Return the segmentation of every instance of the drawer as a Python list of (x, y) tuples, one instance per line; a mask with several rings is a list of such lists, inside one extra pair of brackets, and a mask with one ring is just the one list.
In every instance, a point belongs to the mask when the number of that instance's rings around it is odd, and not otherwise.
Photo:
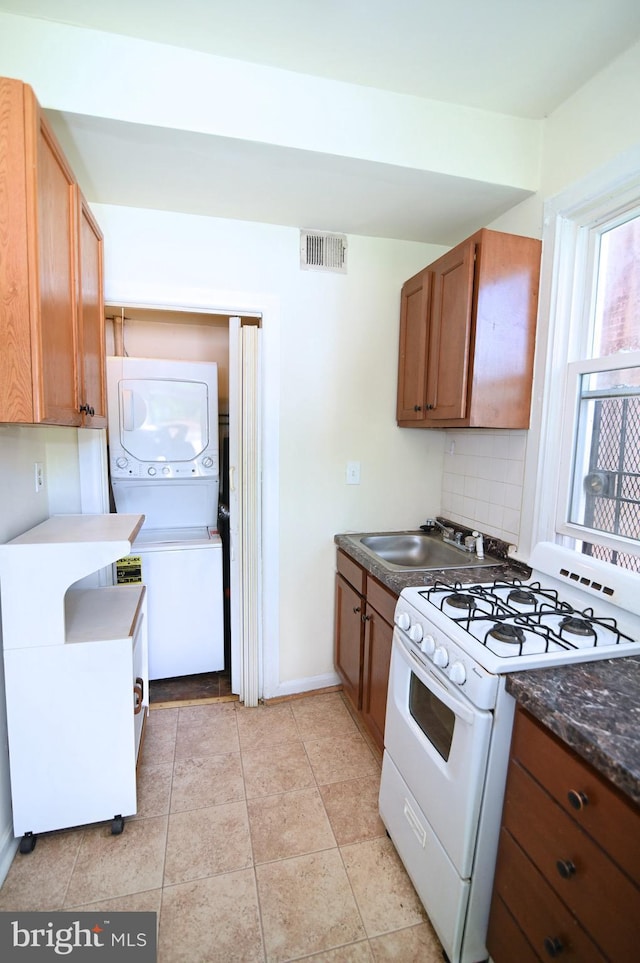
[(556, 952), (561, 954), (563, 960), (599, 962), (606, 960), (592, 941), (511, 836), (503, 829), (500, 836), (499, 852), (494, 885), (494, 894), (498, 894), (540, 958), (544, 959)]
[(517, 709), (512, 745), (512, 754), (541, 784), (567, 813), (606, 850), (609, 855), (640, 885), (640, 811), (573, 751), (526, 713)]
[(501, 899), (494, 896), (490, 914), (487, 938), (487, 946), (491, 959), (495, 963), (540, 963), (540, 958), (534, 952), (518, 925)]
[(366, 586), (366, 593), (367, 605), (375, 609), (390, 625), (394, 625), (394, 614), (398, 596), (383, 586), (373, 578), (367, 575)]
[(361, 595), (365, 595), (366, 579), (366, 573), (364, 569), (341, 550), (337, 550), (337, 570), (355, 589)]
[(638, 946), (638, 921), (640, 917), (640, 891), (620, 869), (518, 763), (511, 761), (503, 814), (503, 824), (557, 894), (610, 959), (624, 961), (636, 959)]

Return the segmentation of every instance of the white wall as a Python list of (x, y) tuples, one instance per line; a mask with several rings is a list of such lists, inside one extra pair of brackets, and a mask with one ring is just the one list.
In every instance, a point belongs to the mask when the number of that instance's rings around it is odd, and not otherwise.
[[(542, 238), (544, 206), (546, 200), (640, 144), (640, 44), (636, 44), (605, 69), (550, 115), (545, 124), (540, 192), (487, 226), (492, 228)], [(501, 432), (447, 432), (443, 481), (443, 512), (462, 524), (474, 525), (517, 546), (528, 527), (532, 509), (531, 499), (523, 496), (527, 458), (522, 444), (537, 446), (539, 422), (544, 392), (543, 381), (538, 373), (534, 381), (531, 432), (508, 432), (510, 438), (504, 439)], [(547, 317), (538, 318), (538, 348), (547, 336)], [(491, 463), (494, 455), (501, 460), (499, 477)], [(451, 454), (452, 442), (456, 453)]]
[[(350, 236), (347, 275), (300, 270), (298, 230), (239, 222), (97, 205), (93, 208), (105, 234), (106, 300), (115, 303), (140, 303), (234, 311), (250, 302), (276, 306), (265, 322), (267, 381), (271, 378), (268, 357), (277, 357), (278, 386), (271, 385), (270, 407), (264, 411), (266, 485), (271, 476), (278, 479), (275, 509), (279, 520), (277, 537), (267, 541), (264, 560), (266, 585), (275, 586), (278, 630), (273, 636), (271, 619), (266, 627), (266, 660), (276, 660), (270, 696), (333, 682), (333, 607), (334, 535), (339, 531), (414, 527), (439, 509), (444, 434), (437, 432), (407, 432), (395, 426), (395, 405), (400, 286), (405, 279), (442, 252), (442, 247)], [(361, 485), (347, 487), (345, 473), (347, 460), (361, 462)]]

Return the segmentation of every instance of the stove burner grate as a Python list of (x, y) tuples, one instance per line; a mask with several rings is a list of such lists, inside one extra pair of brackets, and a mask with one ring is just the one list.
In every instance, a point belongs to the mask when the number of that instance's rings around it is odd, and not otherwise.
[(560, 621), (560, 630), (578, 636), (585, 638), (592, 637), (596, 637), (596, 632), (592, 623), (587, 619), (576, 616), (567, 616)]
[(537, 601), (535, 593), (524, 589), (525, 588), (515, 588), (507, 595), (507, 602), (512, 604), (521, 605), (528, 605), (535, 606)]
[(458, 592), (454, 592), (443, 600), (447, 605), (460, 610), (473, 610), (476, 606), (476, 602), (472, 595), (462, 593)]
[(526, 640), (525, 633), (521, 627), (510, 623), (500, 623), (498, 622), (489, 630), (488, 635), (500, 642), (523, 645)]
[[(581, 650), (585, 653), (589, 647), (614, 646), (634, 641), (619, 630), (615, 619), (598, 617), (590, 607), (580, 611), (560, 598), (557, 590), (544, 587), (539, 581), (499, 580), (489, 583), (470, 584), (458, 581), (437, 580), (433, 585), (420, 590), (419, 594), (480, 644), (492, 650), (500, 658), (510, 658), (518, 654), (526, 657), (530, 641), (536, 653), (564, 650), (570, 652)], [(507, 643), (501, 650), (500, 643)]]

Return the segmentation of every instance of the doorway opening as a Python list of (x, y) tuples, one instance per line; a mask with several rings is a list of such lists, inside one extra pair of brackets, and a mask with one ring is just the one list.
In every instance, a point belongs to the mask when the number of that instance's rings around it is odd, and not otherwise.
[(225, 659), (224, 669), (219, 672), (154, 681), (150, 686), (152, 707), (238, 698), (248, 705), (256, 705), (262, 694), (261, 641), (262, 610), (260, 586), (261, 543), (260, 536), (261, 475), (260, 362), (260, 314), (219, 313), (154, 305), (112, 304), (106, 306), (105, 338), (107, 355), (120, 354), (129, 357), (187, 361), (214, 361), (218, 367), (218, 421), (220, 493), (219, 497), (218, 528), (223, 544), (223, 586), (222, 601), (224, 613)]

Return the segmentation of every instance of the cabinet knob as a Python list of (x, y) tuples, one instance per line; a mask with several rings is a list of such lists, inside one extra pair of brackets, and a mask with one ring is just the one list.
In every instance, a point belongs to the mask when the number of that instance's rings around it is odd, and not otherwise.
[(422, 406), (418, 405), (414, 405), (414, 410), (415, 412), (419, 412), (422, 410)]
[(572, 861), (568, 859), (564, 859), (556, 861), (556, 868), (563, 879), (570, 879), (576, 872), (576, 868)]
[(433, 410), (435, 407), (436, 406), (432, 404), (428, 404), (425, 406), (426, 410)]
[(357, 606), (353, 608), (353, 613), (358, 613), (361, 611), (361, 607), (359, 606)]
[(371, 620), (372, 616), (368, 615), (362, 615), (362, 622), (365, 623)]
[(79, 409), (81, 413), (84, 413), (92, 417), (95, 415), (95, 409), (91, 406), (87, 404), (82, 404)]
[(588, 803), (588, 797), (584, 792), (580, 791), (570, 790), (568, 793), (568, 800), (573, 809), (578, 811), (584, 808)]
[(562, 942), (556, 937), (546, 937), (544, 940), (544, 946), (545, 950), (549, 956), (555, 958), (562, 952), (564, 948)]

